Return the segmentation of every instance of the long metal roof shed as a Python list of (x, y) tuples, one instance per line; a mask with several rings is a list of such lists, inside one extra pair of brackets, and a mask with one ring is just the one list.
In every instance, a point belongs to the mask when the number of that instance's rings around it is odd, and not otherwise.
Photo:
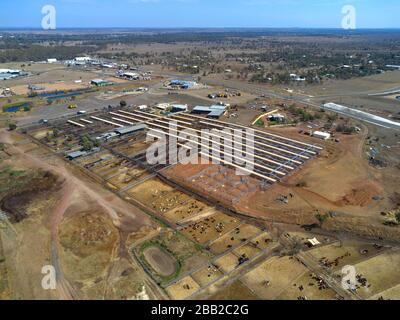
[(85, 151), (77, 151), (67, 154), (67, 158), (71, 160), (87, 155), (87, 152)]
[(121, 136), (124, 135), (136, 132), (142, 130), (144, 130), (148, 128), (148, 126), (144, 124), (138, 124), (138, 125), (122, 127), (114, 130), (114, 132)]
[(211, 111), (207, 116), (207, 117), (212, 118), (218, 118), (222, 116), (225, 112), (225, 110), (223, 109), (215, 109)]
[(211, 112), (211, 108), (207, 106), (197, 106), (193, 108), (192, 113), (207, 113)]

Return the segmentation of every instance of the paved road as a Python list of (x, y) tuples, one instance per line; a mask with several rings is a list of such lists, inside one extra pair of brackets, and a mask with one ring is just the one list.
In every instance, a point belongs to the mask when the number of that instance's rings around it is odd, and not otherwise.
[(129, 104), (142, 104), (149, 100), (155, 99), (157, 96), (157, 90), (161, 84), (157, 83), (149, 87), (149, 91), (142, 94), (130, 95), (109, 100), (102, 100), (95, 97), (97, 96), (93, 96), (80, 100), (75, 101), (79, 108), (72, 110), (68, 109), (69, 103), (46, 105), (32, 109), (29, 116), (18, 118), (18, 126), (24, 126), (37, 123), (42, 119), (53, 120), (65, 117), (70, 117), (76, 115), (78, 110), (84, 110), (89, 113), (101, 110), (109, 105), (117, 105), (123, 99)]
[(378, 126), (389, 129), (400, 130), (400, 122), (391, 121), (391, 120), (368, 113), (364, 112), (360, 110), (351, 108), (333, 103), (329, 103), (322, 106), (321, 107), (327, 110), (335, 112), (346, 116)]
[[(206, 80), (205, 82), (210, 85), (222, 85), (238, 90), (243, 90), (247, 92), (259, 95), (264, 95), (269, 97), (278, 98), (285, 100), (289, 102), (298, 102), (314, 108), (319, 108), (323, 107), (320, 103), (314, 102), (311, 100), (321, 97), (315, 97), (311, 98), (302, 96), (290, 96), (277, 93), (263, 87), (259, 85), (247, 83), (240, 83), (236, 81), (230, 80), (223, 80), (219, 81), (215, 80)], [(359, 110), (346, 107), (341, 109), (327, 108), (329, 110), (354, 119), (381, 127), (393, 130), (400, 130), (400, 122), (391, 121), (387, 119), (363, 112)]]
[[(81, 101), (77, 103), (81, 107), (77, 109), (73, 110), (69, 110), (68, 107), (69, 104), (56, 104), (48, 106), (49, 105), (33, 108), (29, 116), (25, 117), (18, 118), (18, 122), (19, 126), (22, 126), (39, 122), (39, 120), (44, 119), (53, 120), (62, 117), (69, 117), (77, 114), (77, 110), (85, 110), (88, 112), (92, 112), (98, 109), (103, 107), (100, 101), (93, 98), (89, 98)], [(108, 104), (104, 103), (104, 107)]]
[[(289, 103), (296, 102), (315, 108), (321, 108), (321, 104), (317, 102), (313, 102), (313, 99), (318, 99), (322, 97), (312, 97), (293, 95), (288, 95), (276, 92), (262, 85), (244, 82), (240, 82), (235, 80), (220, 80), (203, 78), (203, 82), (208, 85), (212, 85), (223, 86), (261, 96), (262, 95), (269, 97), (285, 100)], [(76, 111), (72, 111), (67, 109), (68, 104), (55, 105), (39, 107), (32, 110), (30, 116), (17, 119), (20, 126), (36, 123), (41, 119), (53, 120), (62, 117), (67, 117), (75, 115)], [(357, 109), (345, 108), (339, 111), (331, 109), (333, 112), (371, 124), (393, 130), (400, 130), (400, 122), (398, 127), (396, 122), (390, 123), (378, 118), (374, 118), (373, 115), (366, 115), (358, 112)], [(110, 104), (118, 104), (121, 98), (105, 101), (100, 100), (93, 97), (84, 100), (78, 101), (79, 109), (86, 110), (88, 113), (100, 110)], [(140, 95), (124, 97), (127, 102), (131, 104), (144, 104), (148, 101), (157, 100), (157, 96), (162, 93), (157, 92), (161, 85), (159, 82), (150, 86), (149, 92)], [(168, 72), (161, 72), (160, 75), (169, 78), (183, 78), (191, 81), (194, 77), (190, 75), (182, 75), (178, 77), (176, 73)]]
[(372, 93), (367, 94), (370, 96), (383, 96), (387, 95), (400, 93), (400, 87), (396, 87), (397, 88), (390, 89), (382, 92)]

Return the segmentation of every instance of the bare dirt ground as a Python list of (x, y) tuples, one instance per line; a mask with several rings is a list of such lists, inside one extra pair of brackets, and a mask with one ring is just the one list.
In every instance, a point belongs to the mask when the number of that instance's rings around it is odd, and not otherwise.
[[(115, 281), (110, 276), (119, 265), (130, 264), (137, 280), (135, 287), (138, 291), (141, 284), (147, 284), (148, 294), (154, 297), (164, 297), (150, 280), (128, 255), (125, 246), (125, 240), (132, 233), (139, 232), (141, 228), (154, 225), (147, 216), (134, 207), (90, 180), (72, 167), (55, 157), (44, 159), (38, 156), (23, 152), (17, 144), (8, 148), (13, 156), (13, 165), (22, 167), (49, 171), (64, 181), (60, 190), (48, 199), (49, 203), (42, 203), (43, 211), (38, 211), (35, 219), (37, 223), (33, 224), (32, 219), (28, 218), (24, 220), (25, 225), (16, 226), (22, 229), (12, 239), (10, 235), (6, 241), (5, 257), (13, 266), (18, 266), (10, 276), (11, 287), (15, 295), (26, 298), (55, 298), (68, 299), (91, 298), (105, 298), (108, 294), (108, 283)], [(43, 291), (41, 287), (41, 266), (52, 263), (56, 268), (58, 283), (56, 292)], [(2, 130), (1, 141), (12, 145), (16, 135)], [(47, 223), (40, 223), (44, 218)], [(135, 293), (131, 292), (133, 298)]]
[(282, 292), (286, 288), (296, 279), (303, 275), (307, 269), (301, 264), (293, 258), (285, 257), (279, 258), (275, 257), (266, 261), (261, 265), (244, 276), (241, 281), (254, 291), (260, 298), (269, 300), (277, 298)]
[(217, 213), (204, 219), (188, 225), (182, 228), (182, 232), (189, 238), (198, 243), (203, 244), (207, 243), (216, 239), (220, 237), (229, 232), (240, 225), (240, 221), (237, 219), (224, 214), (220, 212)]
[(322, 84), (323, 85), (314, 86), (304, 89), (306, 91), (310, 94), (315, 96), (336, 95), (338, 96), (355, 95), (362, 93), (375, 93), (391, 89), (397, 87), (400, 80), (400, 72), (396, 71), (392, 71), (377, 75), (366, 77), (347, 80), (334, 80), (328, 81)]
[(206, 89), (192, 90), (182, 91), (181, 93), (189, 96), (201, 99), (208, 99), (208, 104), (208, 105), (215, 104), (219, 102), (227, 103), (231, 105), (241, 104), (245, 104), (255, 99), (257, 96), (250, 94), (241, 92), (241, 96), (228, 96), (228, 98), (223, 98), (209, 99), (208, 98), (208, 94), (216, 94), (225, 92), (225, 88), (217, 86), (212, 86)]
[[(191, 241), (186, 238), (175, 230), (163, 228), (155, 237), (150, 235), (144, 239), (144, 242), (151, 241), (147, 243), (152, 247), (155, 245), (161, 247), (166, 250), (171, 257), (172, 261), (179, 262), (179, 269), (176, 275), (176, 278), (187, 273), (195, 270), (206, 264), (209, 258), (208, 253)], [(169, 283), (173, 279), (166, 277)], [(175, 262), (173, 265), (174, 269), (177, 265)], [(141, 246), (134, 248), (139, 250)]]
[[(397, 138), (393, 137), (393, 133), (385, 130), (377, 130), (373, 127), (367, 126), (362, 126), (362, 133), (351, 135), (338, 134), (341, 143), (330, 141), (325, 142), (312, 138), (307, 137), (301, 138), (307, 141), (323, 144), (325, 148), (318, 157), (310, 161), (297, 172), (287, 178), (264, 191), (248, 180), (246, 188), (242, 189), (243, 183), (235, 187), (232, 183), (234, 174), (227, 176), (225, 172), (218, 173), (218, 166), (208, 165), (179, 165), (165, 171), (168, 177), (189, 188), (223, 203), (227, 206), (233, 206), (237, 211), (252, 216), (272, 221), (299, 225), (319, 223), (317, 215), (330, 216), (324, 221), (323, 228), (334, 231), (346, 231), (351, 233), (370, 237), (400, 240), (400, 228), (384, 226), (381, 213), (393, 208), (393, 198), (397, 191), (398, 185), (395, 181), (399, 174), (398, 163), (395, 159)], [(375, 144), (382, 154), (390, 161), (390, 165), (383, 169), (372, 166), (368, 160), (369, 147), (365, 143), (370, 136), (379, 138), (385, 145)], [(275, 128), (271, 130), (299, 140), (297, 128)], [(283, 195), (289, 197), (289, 203), (285, 204), (276, 200)]]
[[(42, 70), (32, 72), (32, 76), (25, 77), (18, 79), (13, 79), (7, 82), (8, 87), (17, 94), (22, 95), (29, 93), (28, 86), (30, 83), (40, 87), (44, 87), (45, 91), (75, 89), (79, 89), (88, 87), (91, 80), (99, 77), (97, 74), (85, 71), (75, 70), (69, 69), (62, 65), (58, 65), (58, 68), (54, 66), (52, 67), (46, 67)], [(83, 83), (75, 83), (76, 80), (81, 80)]]
[[(292, 224), (307, 224), (318, 223), (315, 215), (335, 212), (335, 217), (326, 221), (322, 227), (331, 230), (343, 230), (363, 235), (395, 239), (400, 240), (400, 229), (383, 226), (380, 212), (392, 206), (390, 198), (397, 188), (393, 182), (385, 178), (385, 172), (391, 172), (398, 176), (398, 170), (392, 167), (385, 169), (378, 169), (371, 166), (365, 156), (365, 140), (369, 132), (365, 128), (362, 134), (340, 137), (340, 144), (325, 142), (325, 149), (317, 159), (311, 161), (298, 172), (264, 192), (260, 191), (242, 200), (236, 207), (240, 211), (254, 216)], [(292, 195), (288, 204), (283, 204), (276, 200), (281, 195), (288, 195)], [(376, 196), (378, 200), (374, 200)]]
[(176, 270), (176, 262), (173, 257), (158, 247), (155, 246), (145, 249), (143, 253), (146, 260), (157, 273), (164, 277), (172, 275)]
[(192, 277), (188, 276), (176, 283), (167, 288), (166, 290), (172, 299), (177, 300), (183, 300), (187, 298), (194, 293), (200, 288), (199, 284), (196, 283)]
[(283, 292), (276, 298), (279, 300), (296, 300), (300, 299), (313, 300), (332, 300), (336, 298), (336, 292), (329, 288), (325, 289), (320, 289), (318, 282), (313, 274), (306, 271), (303, 275), (298, 278)]
[(361, 262), (354, 266), (358, 275), (364, 277), (367, 281), (367, 286), (360, 286), (358, 293), (365, 299), (375, 296), (379, 296), (379, 294), (396, 287), (400, 282), (400, 278), (398, 274), (398, 266), (400, 262), (400, 255), (398, 250), (391, 250), (382, 254)]
[(229, 206), (231, 206), (255, 193), (260, 187), (260, 181), (254, 178), (246, 176), (247, 177), (240, 176), (236, 174), (236, 171), (230, 168), (212, 164), (195, 164), (181, 165), (179, 164), (164, 171), (165, 175), (171, 179), (190, 189), (205, 195), (217, 201), (220, 201)]
[(215, 294), (208, 299), (212, 300), (255, 300), (259, 299), (257, 295), (256, 295), (240, 281), (237, 281), (220, 291)]

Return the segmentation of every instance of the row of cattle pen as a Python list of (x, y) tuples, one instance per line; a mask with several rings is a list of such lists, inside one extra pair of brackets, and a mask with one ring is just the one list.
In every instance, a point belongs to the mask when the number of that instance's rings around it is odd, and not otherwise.
[[(101, 132), (95, 130), (99, 123), (106, 127), (121, 128), (141, 124), (145, 124), (150, 129), (147, 134), (156, 139), (161, 134), (173, 138), (180, 137), (178, 145), (183, 146), (188, 142), (198, 146), (198, 154), (208, 159), (239, 170), (243, 173), (256, 177), (268, 183), (274, 183), (282, 179), (299, 168), (306, 162), (317, 155), (323, 149), (320, 145), (307, 143), (258, 129), (251, 129), (250, 135), (243, 132), (239, 139), (221, 134), (220, 130), (232, 129), (233, 134), (239, 130), (246, 130), (250, 127), (206, 118), (196, 115), (186, 113), (172, 114), (165, 116), (134, 110), (115, 110), (100, 115), (86, 116), (67, 121), (67, 125), (74, 126), (78, 132), (87, 130), (92, 134)], [(202, 129), (209, 129), (207, 137), (202, 136)], [(179, 135), (182, 130), (186, 130), (183, 138)], [(173, 126), (170, 125), (173, 120)]]

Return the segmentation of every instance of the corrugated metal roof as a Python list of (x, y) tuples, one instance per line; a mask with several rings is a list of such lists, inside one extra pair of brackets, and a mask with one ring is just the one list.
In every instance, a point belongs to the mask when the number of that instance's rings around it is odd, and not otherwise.
[(215, 109), (211, 111), (208, 115), (210, 117), (218, 117), (222, 116), (225, 112), (225, 110), (223, 110)]
[(189, 107), (186, 105), (178, 104), (174, 104), (173, 103), (172, 108), (180, 109), (184, 109), (185, 110)]
[(209, 108), (211, 109), (226, 110), (227, 107), (222, 105), (213, 105)]
[(138, 124), (138, 125), (123, 127), (119, 128), (113, 131), (116, 132), (118, 134), (122, 135), (132, 133), (141, 130), (143, 130), (147, 128), (147, 125), (143, 124)]
[(87, 152), (83, 151), (77, 151), (75, 152), (70, 153), (66, 156), (69, 158), (73, 159), (83, 156), (87, 154)]
[(210, 107), (206, 106), (197, 106), (192, 110), (195, 111), (210, 112), (212, 111)]

